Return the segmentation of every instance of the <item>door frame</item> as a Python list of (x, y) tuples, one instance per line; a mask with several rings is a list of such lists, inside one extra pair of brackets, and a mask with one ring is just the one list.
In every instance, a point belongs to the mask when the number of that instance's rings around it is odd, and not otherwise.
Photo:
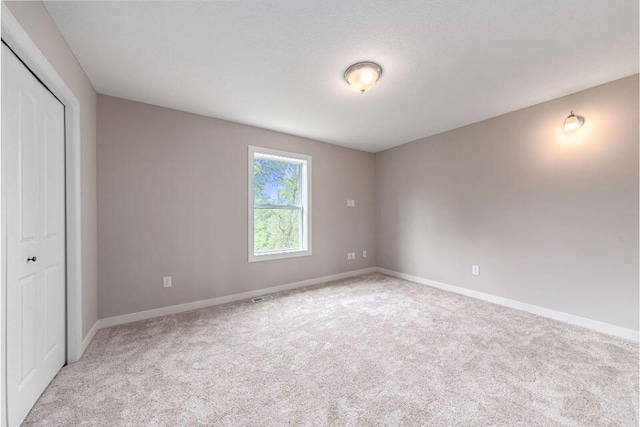
[[(80, 103), (78, 99), (22, 27), (4, 3), (1, 4), (1, 38), (25, 64), (60, 101), (64, 105), (65, 119), (65, 150), (66, 264), (66, 359), (67, 364), (76, 362), (82, 356), (82, 301), (81, 190), (80, 127)], [(1, 297), (2, 305), (2, 370), (0, 375), (2, 379), (2, 412), (6, 414), (6, 294), (7, 285), (6, 264), (6, 226), (5, 167), (2, 163), (0, 178), (2, 190), (2, 221), (0, 232), (2, 243)], [(7, 421), (3, 416), (2, 425)]]

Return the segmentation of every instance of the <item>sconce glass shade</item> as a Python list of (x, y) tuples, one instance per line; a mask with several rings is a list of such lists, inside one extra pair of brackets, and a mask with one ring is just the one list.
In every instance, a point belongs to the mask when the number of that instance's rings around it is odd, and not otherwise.
[(382, 75), (382, 70), (379, 65), (371, 62), (360, 62), (349, 67), (344, 74), (345, 81), (353, 88), (361, 93), (364, 93), (372, 87), (373, 87)]
[(565, 131), (571, 131), (579, 129), (584, 123), (584, 118), (580, 116), (575, 115), (572, 110), (569, 116), (565, 119), (563, 127), (564, 132)]

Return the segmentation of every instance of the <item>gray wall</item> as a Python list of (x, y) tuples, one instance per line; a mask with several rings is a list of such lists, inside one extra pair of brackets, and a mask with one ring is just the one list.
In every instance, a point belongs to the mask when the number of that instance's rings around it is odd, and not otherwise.
[[(99, 318), (219, 296), (372, 266), (375, 258), (379, 266), (607, 322), (638, 330), (638, 75), (408, 144), (377, 154), (374, 192), (374, 156), (302, 138), (97, 95), (41, 2), (5, 2), (16, 18), (81, 101), (83, 308), (83, 336)], [(252, 144), (314, 155), (314, 256), (250, 264), (246, 260), (246, 146)], [(562, 133), (559, 126), (571, 107), (588, 119), (583, 129), (571, 134)], [(98, 165), (99, 211), (96, 204), (96, 106), (98, 101)], [(162, 275), (174, 276), (174, 287), (165, 290), (161, 287)], [(470, 276), (470, 264), (481, 265), (481, 276)], [(346, 198), (356, 198), (356, 209), (346, 209)], [(346, 261), (347, 251), (356, 251), (358, 260)], [(364, 248), (370, 253), (367, 259), (360, 258)], [(374, 194), (379, 200), (374, 210)]]
[[(639, 136), (638, 79), (636, 75), (568, 96), (390, 149), (376, 155), (377, 238), (377, 266), (565, 312), (638, 330), (638, 154)], [(584, 127), (573, 133), (563, 133), (560, 126), (571, 108), (586, 118)], [(471, 276), (471, 264), (480, 264), (480, 276)]]
[(97, 94), (72, 52), (42, 3), (38, 2), (4, 2), (20, 24), (79, 100), (81, 105), (80, 118), (81, 181), (82, 279), (82, 324), (83, 338), (87, 334), (98, 318), (97, 287), (97, 207), (96, 184), (96, 116)]
[[(307, 139), (107, 96), (98, 95), (98, 153), (99, 317), (102, 318), (226, 295), (375, 266), (375, 245), (374, 155)], [(247, 263), (247, 158), (249, 144), (311, 155), (313, 159), (313, 255), (299, 258)], [(164, 289), (161, 285), (164, 275), (173, 276), (173, 287)], [(346, 199), (356, 199), (356, 208), (346, 208)], [(357, 260), (347, 261), (348, 251), (356, 251)], [(368, 258), (362, 259), (362, 250), (368, 250)]]

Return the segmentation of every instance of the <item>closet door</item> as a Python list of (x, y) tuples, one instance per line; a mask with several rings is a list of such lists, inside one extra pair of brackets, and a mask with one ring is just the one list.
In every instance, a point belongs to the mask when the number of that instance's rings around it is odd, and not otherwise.
[(7, 318), (6, 330), (7, 344), (7, 404), (9, 427), (19, 426), (46, 387), (65, 363), (65, 300), (66, 282), (65, 257), (65, 176), (64, 107), (31, 73), (3, 43), (2, 48), (3, 81), (2, 94), (2, 154), (5, 173), (6, 206)]

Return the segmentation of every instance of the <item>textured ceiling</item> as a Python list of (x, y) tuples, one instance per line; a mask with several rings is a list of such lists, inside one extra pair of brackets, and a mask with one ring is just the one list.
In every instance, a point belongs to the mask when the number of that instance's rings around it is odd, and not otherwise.
[[(274, 0), (266, 1), (159, 2), (49, 2), (45, 5), (98, 92), (124, 98), (285, 132), (373, 152), (575, 92), (638, 72), (638, 0), (475, 0), (335, 1)], [(383, 66), (383, 77), (373, 89), (361, 96), (343, 82), (343, 72), (352, 62), (371, 60)]]

